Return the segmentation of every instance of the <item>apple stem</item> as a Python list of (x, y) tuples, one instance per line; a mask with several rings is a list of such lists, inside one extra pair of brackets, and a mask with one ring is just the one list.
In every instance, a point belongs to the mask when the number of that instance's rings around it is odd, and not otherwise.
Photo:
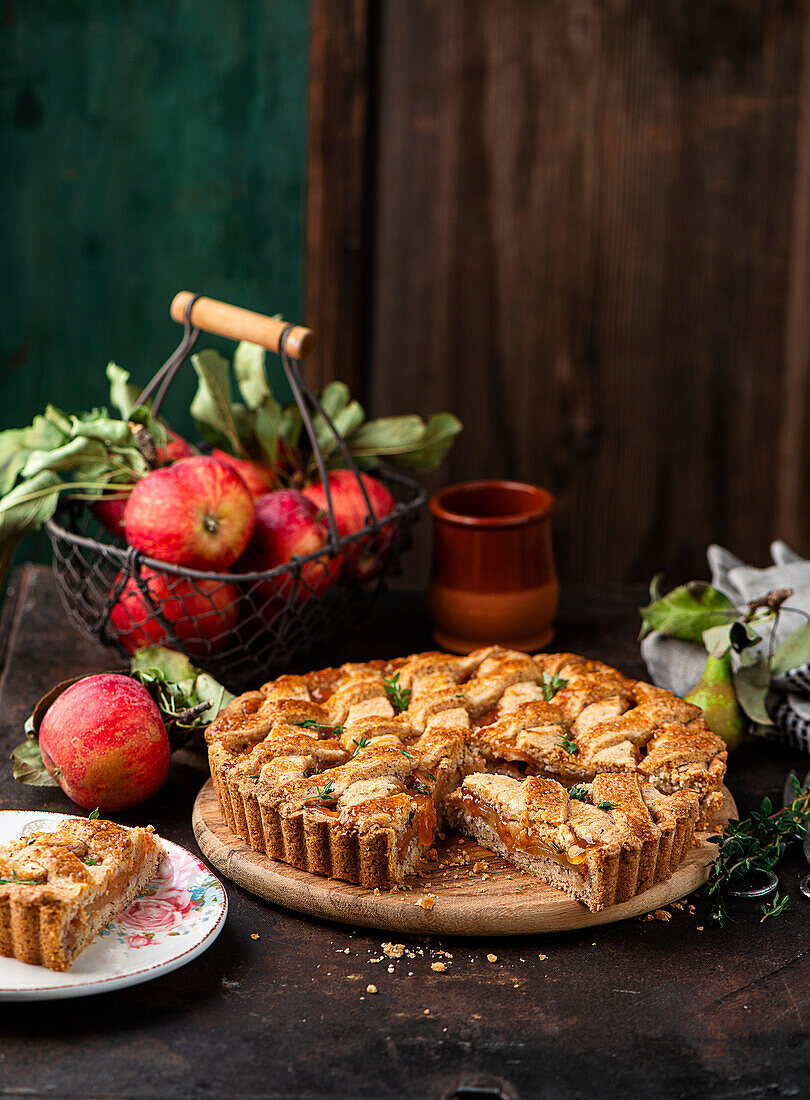
[(203, 525), (206, 531), (211, 534), (216, 534), (219, 529), (219, 522), (212, 516), (206, 515), (203, 520)]

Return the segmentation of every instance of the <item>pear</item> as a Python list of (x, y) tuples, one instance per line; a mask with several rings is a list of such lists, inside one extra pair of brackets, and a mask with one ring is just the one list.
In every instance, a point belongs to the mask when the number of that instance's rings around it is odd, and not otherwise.
[(724, 740), (729, 751), (737, 747), (744, 738), (748, 722), (737, 698), (734, 687), (730, 650), (720, 658), (709, 655), (702, 677), (685, 697), (687, 701), (701, 708), (706, 722), (713, 732)]

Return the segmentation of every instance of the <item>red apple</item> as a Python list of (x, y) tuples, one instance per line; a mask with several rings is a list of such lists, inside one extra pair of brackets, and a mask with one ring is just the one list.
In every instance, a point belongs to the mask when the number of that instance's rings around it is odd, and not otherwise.
[[(151, 600), (171, 626), (178, 640), (186, 651), (193, 655), (206, 656), (222, 648), (228, 641), (239, 615), (239, 590), (230, 583), (199, 578), (192, 581), (177, 575), (143, 567), (141, 574)], [(143, 646), (172, 645), (173, 640), (159, 619), (134, 577), (130, 576), (111, 612), (111, 621), (122, 644), (130, 653)]]
[(125, 540), (124, 519), (124, 514), (128, 497), (105, 497), (93, 503), (92, 510), (96, 517), (110, 533)]
[(175, 461), (186, 458), (195, 456), (199, 453), (195, 448), (184, 439), (176, 433), (167, 428), (168, 440), (166, 444), (157, 448), (159, 460), (163, 464), (169, 464)]
[(216, 448), (212, 453), (212, 457), (233, 469), (239, 474), (254, 497), (259, 497), (275, 489), (276, 484), (270, 471), (259, 464), (248, 460), (238, 458)]
[[(361, 530), (368, 523), (369, 509), (357, 479), (352, 471), (343, 469), (330, 472), (328, 478), (332, 506), (339, 535), (344, 536)], [(396, 522), (383, 525), (378, 535), (357, 541), (349, 546), (345, 552), (349, 570), (362, 577), (368, 577), (376, 572), (397, 530)], [(396, 500), (383, 483), (367, 474), (360, 474), (377, 522), (390, 514), (396, 506)], [(326, 513), (327, 507), (326, 494), (322, 484), (318, 483), (303, 489), (304, 494)]]
[(57, 697), (44, 716), (39, 730), (39, 743), (46, 768), (72, 800), (87, 809), (98, 808), (104, 812), (130, 809), (152, 797), (164, 783), (169, 770), (170, 750), (166, 729), (159, 711), (145, 687), (124, 675), (102, 674), (88, 677), (74, 684)]
[[(305, 556), (326, 547), (329, 532), (319, 509), (301, 493), (293, 490), (279, 490), (260, 497), (256, 502), (256, 528), (247, 549), (235, 567), (238, 572), (265, 572), (289, 562), (294, 555)], [(296, 597), (300, 601), (325, 592), (341, 570), (341, 559), (328, 560), (325, 552), (324, 558), (314, 560), (303, 567), (301, 584)], [(290, 582), (266, 581), (258, 591), (266, 598), (278, 595), (283, 599), (290, 586)]]
[(125, 509), (125, 533), (130, 545), (159, 560), (202, 570), (223, 571), (239, 557), (248, 543), (256, 521), (253, 498), (243, 481), (235, 471), (207, 455), (179, 460), (169, 467), (151, 471), (136, 484)]

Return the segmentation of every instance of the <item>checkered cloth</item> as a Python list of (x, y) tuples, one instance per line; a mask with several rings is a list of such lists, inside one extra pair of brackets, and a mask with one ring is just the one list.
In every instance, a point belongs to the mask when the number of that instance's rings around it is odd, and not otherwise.
[[(707, 557), (713, 586), (723, 593), (743, 612), (752, 601), (775, 589), (790, 588), (795, 592), (786, 603), (810, 614), (810, 561), (801, 558), (784, 543), (776, 540), (770, 547), (774, 565), (759, 569), (745, 564), (724, 548), (714, 545), (709, 547)], [(758, 726), (752, 732), (779, 738), (810, 754), (810, 664), (806, 664), (774, 679), (766, 705), (775, 728)], [(641, 648), (652, 682), (682, 696), (688, 693), (701, 678), (706, 661), (706, 652), (701, 646), (668, 638), (654, 631), (642, 641)], [(779, 617), (774, 644), (778, 644), (805, 622), (801, 616), (785, 611)], [(774, 628), (771, 624), (757, 624), (764, 638), (759, 646), (767, 653)]]

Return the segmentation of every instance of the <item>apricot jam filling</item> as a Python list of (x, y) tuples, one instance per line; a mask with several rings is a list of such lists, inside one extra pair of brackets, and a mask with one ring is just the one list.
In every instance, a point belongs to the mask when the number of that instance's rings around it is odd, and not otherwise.
[(528, 855), (548, 858), (581, 874), (585, 873), (587, 869), (585, 865), (590, 852), (598, 849), (601, 845), (580, 841), (564, 850), (550, 838), (542, 836), (529, 826), (519, 822), (503, 820), (484, 802), (473, 792), (463, 788), (461, 792), (461, 800), (467, 812), (483, 821), (496, 832), (508, 849), (515, 848)]

